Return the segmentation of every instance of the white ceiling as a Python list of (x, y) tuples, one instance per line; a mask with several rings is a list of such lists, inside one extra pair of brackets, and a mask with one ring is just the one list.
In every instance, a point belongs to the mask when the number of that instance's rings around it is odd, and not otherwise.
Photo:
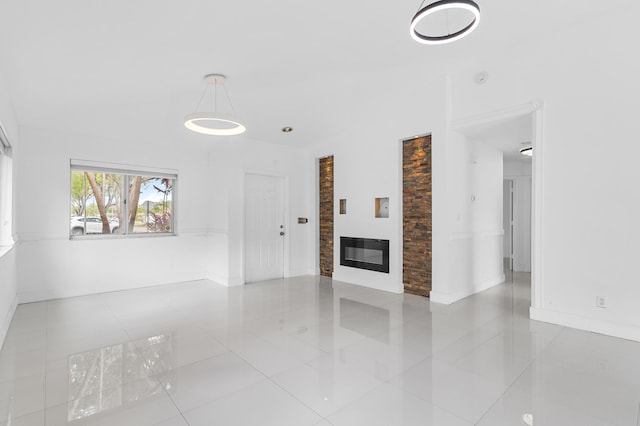
[[(194, 135), (182, 128), (182, 117), (194, 110), (205, 84), (201, 80), (206, 73), (222, 73), (228, 76), (227, 86), (237, 112), (248, 122), (247, 137), (294, 146), (309, 146), (341, 131), (349, 123), (349, 114), (368, 98), (362, 92), (377, 90), (363, 76), (384, 72), (400, 82), (407, 73), (440, 74), (455, 67), (459, 61), (501, 51), (505, 47), (532, 38), (542, 32), (559, 31), (573, 21), (595, 17), (603, 10), (623, 5), (630, 0), (591, 2), (580, 0), (477, 0), (482, 10), (482, 22), (474, 34), (449, 46), (424, 46), (413, 41), (408, 34), (408, 24), (421, 2), (412, 0), (383, 1), (331, 0), (308, 2), (297, 0), (241, 1), (235, 0), (113, 0), (107, 1), (85, 0), (2, 0), (0, 20), (0, 71), (8, 85), (20, 124), (145, 141), (168, 136), (201, 140), (207, 136)], [(278, 130), (285, 125), (295, 127), (295, 132), (285, 135)]]

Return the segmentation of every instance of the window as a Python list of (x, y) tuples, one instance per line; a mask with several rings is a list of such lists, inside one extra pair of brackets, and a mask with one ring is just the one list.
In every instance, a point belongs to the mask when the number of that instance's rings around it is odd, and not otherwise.
[(12, 230), (12, 150), (7, 136), (1, 124), (0, 125), (0, 252), (3, 247), (9, 247), (13, 245)]
[(175, 174), (97, 166), (73, 160), (71, 166), (70, 199), (70, 237), (75, 238), (90, 235), (175, 235), (174, 214), (174, 204), (177, 175)]

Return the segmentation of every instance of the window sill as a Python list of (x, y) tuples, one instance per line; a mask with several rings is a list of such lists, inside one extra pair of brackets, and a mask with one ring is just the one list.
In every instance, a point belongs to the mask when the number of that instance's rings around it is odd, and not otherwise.
[(154, 233), (144, 234), (130, 234), (126, 235), (114, 234), (93, 234), (85, 235), (69, 236), (69, 240), (74, 241), (99, 240), (125, 240), (129, 239), (152, 238), (173, 237), (178, 235), (175, 233)]

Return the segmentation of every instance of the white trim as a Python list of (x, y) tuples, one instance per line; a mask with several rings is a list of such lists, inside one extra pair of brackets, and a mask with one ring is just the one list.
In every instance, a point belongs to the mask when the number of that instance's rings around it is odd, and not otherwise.
[(501, 284), (505, 282), (505, 275), (503, 274), (497, 278), (479, 283), (474, 285), (473, 288), (460, 292), (450, 294), (431, 291), (429, 297), (431, 302), (436, 303), (449, 305), (470, 296)]
[(631, 340), (640, 342), (640, 327), (624, 324), (620, 324), (581, 316), (572, 314), (559, 312), (546, 309), (539, 309), (531, 306), (530, 311), (530, 318), (534, 320), (564, 326), (577, 329), (606, 335)]
[(11, 156), (11, 150), (12, 146), (9, 140), (9, 138), (2, 123), (0, 121), (0, 154), (8, 156)]
[(176, 178), (180, 172), (176, 169), (160, 168), (120, 163), (104, 162), (76, 159), (70, 159), (70, 166), (71, 170), (88, 169), (105, 172), (111, 172), (120, 174), (147, 175), (154, 177), (159, 177)]
[(289, 277), (305, 276), (314, 275), (315, 275), (315, 272), (313, 268), (294, 268), (296, 269), (291, 269), (289, 273)]
[[(404, 195), (404, 142), (416, 139), (421, 136), (417, 136), (412, 138), (404, 138), (399, 140), (397, 151), (398, 158), (397, 162), (398, 166), (397, 175), (397, 199), (396, 203), (398, 220), (396, 221), (398, 240), (396, 244), (396, 259), (398, 259), (398, 271), (396, 283), (394, 285), (398, 293), (405, 293), (404, 276)], [(433, 266), (433, 261), (431, 258), (431, 269)], [(388, 263), (391, 265), (391, 256)], [(426, 137), (431, 135), (429, 134), (423, 136)], [(434, 175), (431, 172), (431, 177)]]
[[(320, 161), (322, 157), (316, 157), (314, 160), (314, 215), (315, 215), (313, 224), (315, 224), (313, 232), (314, 250), (313, 254), (314, 258), (313, 262), (315, 275), (320, 276), (321, 272), (320, 265), (320, 229), (320, 185), (319, 181), (320, 167)], [(334, 221), (334, 228), (335, 226), (335, 219)], [(334, 195), (335, 197), (335, 190)]]
[(204, 236), (209, 237), (217, 235), (228, 235), (228, 230), (224, 229), (220, 229), (214, 228), (215, 229), (203, 228), (194, 228), (192, 229), (188, 229), (184, 230), (177, 234), (177, 236)]
[(542, 100), (533, 100), (523, 104), (483, 113), (457, 120), (452, 120), (450, 124), (452, 129), (458, 131), (471, 127), (475, 127), (481, 125), (498, 122), (527, 115), (542, 109), (544, 104)]
[(149, 283), (145, 283), (133, 286), (104, 290), (104, 289), (89, 291), (85, 289), (75, 287), (62, 289), (27, 289), (23, 291), (19, 291), (17, 296), (19, 304), (31, 303), (63, 299), (74, 297), (91, 296), (100, 294), (104, 294), (156, 287), (183, 284), (201, 281), (214, 282), (206, 276), (201, 278), (196, 278), (184, 281), (177, 281)]
[(10, 304), (6, 315), (0, 327), (0, 351), (2, 348), (12, 320), (18, 305), (18, 300), (17, 295), (14, 295), (13, 299)]
[(0, 246), (0, 258), (4, 257), (7, 253), (11, 252), (11, 250), (15, 247), (15, 243), (7, 246)]
[(218, 284), (225, 286), (229, 286), (229, 282), (228, 277), (224, 277), (224, 276), (213, 273), (210, 273), (208, 279)]
[(243, 275), (239, 276), (229, 276), (227, 279), (227, 286), (231, 287), (236, 286), (241, 286), (245, 284), (244, 277)]
[(543, 148), (544, 134), (544, 113), (543, 104), (541, 103), (539, 108), (533, 113), (533, 126), (532, 144), (534, 151), (531, 182), (532, 188), (531, 239), (531, 269), (532, 273), (531, 284), (531, 302), (533, 307), (541, 309), (544, 308), (544, 271), (543, 258), (544, 248), (543, 231), (544, 227), (543, 220), (543, 205), (544, 185), (543, 160), (544, 152)]

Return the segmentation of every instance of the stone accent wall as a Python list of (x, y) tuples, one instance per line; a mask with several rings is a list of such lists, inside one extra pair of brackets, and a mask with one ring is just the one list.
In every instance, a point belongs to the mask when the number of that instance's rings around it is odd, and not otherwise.
[(403, 280), (405, 292), (428, 297), (431, 291), (432, 277), (432, 189), (431, 166), (431, 136), (425, 136), (403, 142)]
[(319, 257), (320, 273), (324, 276), (331, 277), (333, 272), (334, 220), (334, 158), (332, 156), (319, 159)]

